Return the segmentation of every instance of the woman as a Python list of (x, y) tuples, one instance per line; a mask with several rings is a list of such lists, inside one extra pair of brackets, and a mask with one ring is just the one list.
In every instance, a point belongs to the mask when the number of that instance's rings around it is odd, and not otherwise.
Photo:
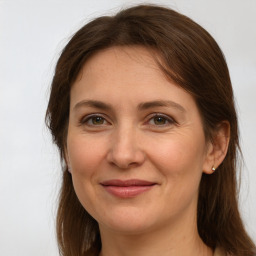
[(63, 180), (58, 210), (57, 223), (58, 241), (61, 255), (136, 255), (216, 255), (228, 255), (247, 256), (254, 255), (255, 246), (244, 229), (237, 205), (236, 158), (239, 148), (237, 121), (228, 69), (223, 55), (214, 39), (201, 27), (190, 19), (172, 10), (156, 6), (139, 5), (122, 11), (111, 17), (106, 16), (95, 19), (79, 30), (72, 38), (63, 51), (56, 66), (46, 118), (54, 140), (59, 148), (63, 166)]

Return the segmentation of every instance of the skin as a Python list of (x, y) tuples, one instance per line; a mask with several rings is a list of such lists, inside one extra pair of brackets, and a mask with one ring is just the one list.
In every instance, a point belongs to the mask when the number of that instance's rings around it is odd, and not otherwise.
[[(193, 97), (181, 88), (170, 81), (162, 74), (149, 51), (141, 47), (114, 47), (99, 52), (90, 58), (83, 67), (71, 90), (70, 116), (67, 140), (66, 159), (71, 171), (75, 191), (82, 205), (99, 223), (102, 242), (101, 256), (110, 255), (114, 256), (165, 255), (212, 255), (212, 251), (202, 241), (197, 232), (196, 213), (199, 183), (203, 172), (212, 174), (212, 166), (217, 167), (224, 158), (228, 142), (228, 139), (217, 139), (213, 144), (206, 141), (204, 134), (201, 117)], [(100, 183), (112, 179), (137, 179), (150, 181), (156, 183), (150, 190), (131, 198), (120, 198), (108, 193)], [(167, 101), (172, 103), (166, 106), (159, 106), (152, 104), (139, 108), (144, 102)], [(219, 135), (227, 133), (227, 125), (219, 128)], [(92, 100), (107, 104), (108, 108), (93, 103), (87, 104)], [(226, 135), (218, 138), (226, 138)]]

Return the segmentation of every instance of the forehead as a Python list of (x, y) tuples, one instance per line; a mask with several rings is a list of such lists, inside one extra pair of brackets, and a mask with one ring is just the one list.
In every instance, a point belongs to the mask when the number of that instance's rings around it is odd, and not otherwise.
[(128, 87), (131, 89), (139, 89), (143, 87), (148, 91), (154, 87), (159, 88), (167, 82), (167, 77), (160, 69), (157, 60), (158, 56), (157, 53), (150, 49), (140, 46), (117, 46), (109, 48), (100, 51), (91, 56), (85, 63), (77, 77), (77, 78), (72, 87), (82, 87), (87, 90), (95, 90), (101, 86), (100, 90), (109, 90), (114, 86), (116, 90), (121, 87), (124, 89)]
[(83, 98), (98, 98), (95, 100), (101, 100), (113, 102), (118, 101), (127, 101), (131, 102), (161, 100), (174, 100), (179, 104), (194, 103), (193, 97), (180, 87), (166, 77), (166, 76), (159, 67), (159, 65), (156, 60), (158, 54), (146, 48), (137, 46), (133, 46), (131, 47), (113, 47), (98, 52), (94, 55), (85, 63), (72, 87), (71, 94), (71, 101), (83, 100)]
[[(156, 60), (159, 59), (157, 52), (152, 49), (149, 49), (142, 46), (115, 46), (105, 49), (101, 50), (92, 55), (85, 63), (80, 72), (76, 80), (78, 80), (85, 76), (89, 73), (97, 76), (97, 74), (101, 73), (101, 78), (104, 74), (117, 76), (120, 74), (120, 68), (124, 71), (129, 72), (135, 72), (138, 76), (141, 72), (145, 73), (149, 69), (153, 69), (156, 73), (157, 71), (162, 78), (163, 74), (160, 70), (159, 66)], [(119, 71), (119, 73), (113, 71), (117, 70)]]

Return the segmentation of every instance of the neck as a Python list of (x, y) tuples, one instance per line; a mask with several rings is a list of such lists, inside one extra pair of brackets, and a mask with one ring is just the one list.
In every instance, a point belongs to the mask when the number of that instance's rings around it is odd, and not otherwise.
[(196, 255), (201, 256), (212, 256), (213, 254), (212, 250), (204, 244), (198, 234), (196, 220), (196, 216), (193, 217), (191, 222), (191, 218), (187, 218), (187, 221), (184, 220), (180, 223), (175, 222), (172, 226), (164, 226), (154, 230), (148, 230), (144, 232), (136, 234), (127, 234), (114, 231), (101, 226), (100, 228), (102, 243), (102, 250), (99, 256), (145, 256), (143, 255), (151, 256), (155, 255), (168, 256), (180, 255), (185, 256), (192, 256)]

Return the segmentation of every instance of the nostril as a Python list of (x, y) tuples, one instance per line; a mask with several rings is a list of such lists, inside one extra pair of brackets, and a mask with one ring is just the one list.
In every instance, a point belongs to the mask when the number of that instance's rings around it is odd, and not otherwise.
[(127, 163), (122, 163), (115, 161), (113, 162), (111, 162), (111, 164), (117, 166), (122, 169), (127, 169), (136, 167), (136, 166), (139, 164), (135, 162)]
[(138, 157), (134, 156), (130, 158), (120, 157), (114, 156), (109, 155), (108, 158), (108, 162), (112, 165), (114, 165), (122, 169), (126, 169), (133, 168), (140, 165), (144, 162), (144, 160), (143, 158), (139, 159)]

